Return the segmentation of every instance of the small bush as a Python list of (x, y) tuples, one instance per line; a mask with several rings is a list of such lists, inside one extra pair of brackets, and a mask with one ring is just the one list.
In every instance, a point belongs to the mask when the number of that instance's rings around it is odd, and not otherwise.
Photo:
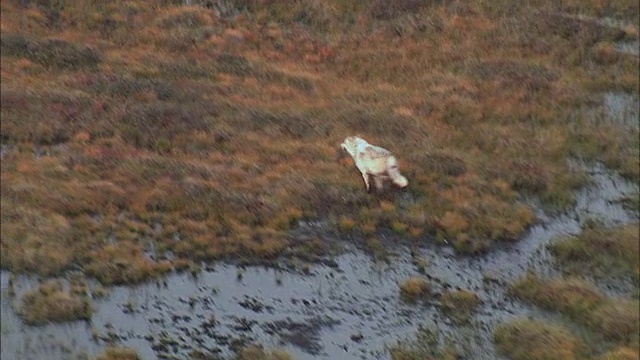
[(38, 289), (26, 293), (22, 298), (22, 303), (20, 307), (19, 313), (26, 323), (33, 325), (40, 325), (52, 322), (62, 322), (78, 320), (90, 320), (93, 310), (90, 300), (85, 294), (80, 294), (64, 291), (62, 282), (58, 280), (53, 280), (48, 282), (41, 284)]
[(557, 325), (547, 324), (539, 321), (524, 319), (516, 319), (504, 324), (500, 324), (496, 329), (494, 333), (494, 338), (499, 352), (511, 359), (516, 360), (567, 360), (576, 359), (576, 355), (579, 350), (580, 343), (569, 331), (562, 327)]
[(416, 276), (406, 279), (400, 286), (400, 294), (403, 299), (410, 302), (416, 302), (419, 300), (427, 298), (430, 294), (431, 289), (431, 285), (428, 280), (422, 277)]

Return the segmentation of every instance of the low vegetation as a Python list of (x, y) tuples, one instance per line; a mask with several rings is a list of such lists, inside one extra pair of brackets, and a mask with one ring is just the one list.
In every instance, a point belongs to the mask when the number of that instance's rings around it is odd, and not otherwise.
[[(232, 258), (265, 263), (290, 254), (319, 254), (327, 250), (292, 238), (301, 220), (323, 220), (329, 231), (370, 240), (387, 231), (418, 244), (435, 240), (464, 253), (482, 253), (498, 242), (516, 241), (536, 221), (534, 211), (523, 199), (533, 196), (541, 199), (547, 210), (560, 210), (573, 203), (573, 191), (584, 184), (584, 176), (565, 162), (569, 155), (603, 162), (630, 178), (638, 180), (638, 133), (603, 117), (601, 95), (605, 90), (638, 94), (638, 57), (613, 51), (616, 41), (638, 39), (634, 18), (639, 5), (627, 0), (604, 6), (598, 1), (561, 3), (543, 0), (516, 7), (503, 2), (346, 1), (249, 1), (182, 4), (166, 1), (79, 2), (2, 1), (1, 67), (1, 236), (1, 268), (53, 277), (77, 265), (105, 284), (134, 283), (155, 277), (186, 263)], [(349, 160), (335, 161), (340, 141), (354, 133), (395, 152), (410, 183), (408, 190), (366, 194), (360, 177)], [(620, 28), (606, 26), (587, 16), (612, 16), (628, 20), (632, 25)]]
[(609, 341), (623, 345), (637, 347), (640, 328), (640, 303), (636, 300), (620, 298), (613, 298), (605, 296), (592, 285), (582, 280), (575, 278), (561, 278), (546, 280), (532, 274), (528, 274), (513, 285), (510, 291), (515, 297), (546, 309), (556, 311), (565, 315), (577, 323), (584, 326), (600, 337), (602, 341)]
[(389, 348), (390, 355), (392, 360), (454, 360), (459, 358), (459, 354), (452, 345), (441, 345), (438, 333), (426, 329), (422, 329), (417, 332), (416, 338), (411, 340), (401, 341), (397, 344)]
[(399, 285), (400, 289), (400, 295), (403, 300), (410, 302), (415, 302), (426, 299), (430, 296), (431, 292), (431, 286), (430, 282), (426, 279), (422, 277), (418, 276), (414, 276), (407, 279), (401, 284)]
[(638, 223), (616, 228), (605, 228), (600, 224), (595, 223), (585, 228), (578, 236), (567, 237), (554, 242), (549, 247), (558, 262), (568, 273), (575, 274), (589, 275), (600, 277), (607, 275), (614, 275), (631, 277), (637, 282), (640, 277), (640, 253), (639, 228)]
[(106, 350), (97, 357), (97, 360), (140, 360), (141, 358), (135, 350), (125, 347), (121, 347), (109, 346)]
[(452, 319), (455, 323), (460, 324), (468, 323), (476, 309), (480, 304), (480, 300), (475, 293), (465, 290), (455, 290), (451, 291), (444, 291), (440, 300), (440, 305), (443, 312)]
[(254, 346), (250, 346), (243, 349), (239, 352), (235, 358), (235, 360), (292, 360), (294, 359), (290, 354), (285, 351), (277, 349), (273, 350), (266, 350), (260, 347)]
[(498, 349), (501, 353), (510, 359), (515, 360), (566, 360), (579, 359), (580, 341), (568, 330), (562, 326), (534, 320), (524, 319), (517, 318), (498, 326), (494, 334), (495, 341)]
[(70, 290), (65, 290), (61, 280), (51, 280), (44, 283), (40, 284), (39, 288), (26, 293), (22, 297), (18, 313), (24, 320), (27, 324), (36, 325), (41, 325), (52, 322), (62, 322), (78, 320), (90, 320), (93, 310), (92, 304), (86, 293), (86, 286), (79, 284), (71, 284)]

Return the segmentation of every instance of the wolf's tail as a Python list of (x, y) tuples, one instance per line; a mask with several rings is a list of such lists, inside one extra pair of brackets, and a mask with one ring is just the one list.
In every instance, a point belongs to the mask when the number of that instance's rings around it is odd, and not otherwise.
[(387, 161), (388, 168), (387, 172), (392, 181), (399, 187), (403, 188), (408, 185), (408, 181), (406, 177), (402, 176), (399, 170), (396, 158), (392, 156)]

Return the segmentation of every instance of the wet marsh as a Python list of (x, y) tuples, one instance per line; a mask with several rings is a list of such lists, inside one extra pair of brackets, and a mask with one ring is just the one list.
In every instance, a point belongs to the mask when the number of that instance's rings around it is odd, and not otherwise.
[[(85, 358), (384, 359), (518, 358), (539, 346), (564, 348), (540, 355), (546, 358), (604, 359), (637, 355), (638, 203), (639, 156), (638, 55), (637, 3), (628, 0), (605, 6), (596, 1), (561, 3), (538, 1), (519, 7), (481, 1), (436, 3), (367, 1), (358, 5), (308, 0), (285, 6), (283, 2), (238, 1), (238, 8), (171, 5), (162, 1), (150, 8), (137, 1), (82, 6), (62, 0), (59, 7), (13, 1), (3, 2), (1, 78), (1, 264), (2, 358), (53, 359)], [(411, 185), (405, 190), (368, 195), (350, 162), (336, 157), (341, 139), (355, 132), (394, 150)]]

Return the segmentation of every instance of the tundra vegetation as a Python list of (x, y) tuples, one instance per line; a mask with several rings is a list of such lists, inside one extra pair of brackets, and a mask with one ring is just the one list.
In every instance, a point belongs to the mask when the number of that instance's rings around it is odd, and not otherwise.
[[(640, 261), (638, 254), (638, 225), (609, 228), (594, 222), (577, 237), (557, 239), (552, 246), (552, 252), (567, 275), (548, 278), (530, 272), (510, 286), (509, 291), (515, 298), (561, 316), (552, 324), (520, 319), (516, 319), (501, 325), (494, 334), (498, 349), (513, 359), (523, 358), (534, 349), (547, 349), (539, 353), (541, 359), (620, 359), (635, 358), (639, 357), (640, 319), (640, 303), (638, 299), (638, 268)], [(633, 288), (628, 295), (608, 296), (598, 286), (605, 286), (621, 276), (632, 279)], [(540, 328), (550, 326), (556, 330)], [(571, 353), (560, 353), (561, 349)]]
[[(534, 210), (525, 200), (536, 197), (547, 211), (559, 211), (573, 204), (573, 191), (584, 184), (586, 175), (568, 165), (569, 156), (600, 162), (635, 182), (640, 179), (638, 131), (604, 119), (602, 92), (639, 93), (637, 56), (616, 51), (615, 42), (638, 39), (636, 0), (610, 2), (537, 0), (515, 5), (509, 1), (324, 0), (210, 1), (214, 8), (168, 0), (95, 2), (6, 0), (0, 3), (1, 96), (0, 165), (1, 215), (0, 267), (53, 278), (77, 267), (106, 285), (137, 283), (176, 269), (192, 269), (201, 262), (222, 259), (269, 262), (283, 257), (307, 260), (327, 251), (326, 241), (296, 241), (295, 232), (301, 221), (323, 220), (331, 234), (354, 239), (370, 249), (384, 249), (381, 233), (418, 245), (434, 241), (451, 244), (460, 253), (481, 253), (497, 243), (517, 241), (536, 220)], [(349, 160), (335, 161), (341, 140), (356, 133), (394, 152), (410, 184), (405, 190), (371, 195), (362, 190), (362, 178)], [(622, 19), (632, 25), (613, 28), (594, 19), (604, 17)], [(621, 310), (605, 301), (597, 307), (603, 313)], [(611, 355), (628, 353), (625, 343)]]

